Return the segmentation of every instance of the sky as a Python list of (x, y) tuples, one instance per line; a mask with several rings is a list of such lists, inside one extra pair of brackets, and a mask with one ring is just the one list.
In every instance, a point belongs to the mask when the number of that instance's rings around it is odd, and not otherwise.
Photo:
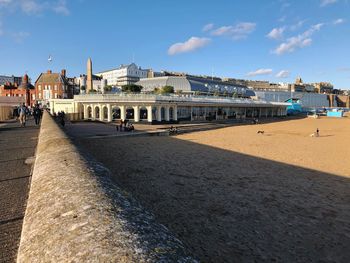
[[(86, 73), (86, 60), (92, 57), (94, 73), (134, 62), (143, 68), (151, 68), (156, 71), (164, 70), (223, 77), (293, 83), (298, 75), (307, 83), (326, 81), (330, 82), (338, 89), (350, 89), (350, 0), (215, 0), (155, 0), (151, 1), (135, 0), (131, 1), (111, 0), (96, 1), (91, 0), (0, 0), (0, 75), (22, 75), (27, 72), (34, 82), (39, 74), (50, 69), (57, 73), (65, 67), (68, 76), (76, 76)], [(47, 60), (51, 54), (52, 62)]]

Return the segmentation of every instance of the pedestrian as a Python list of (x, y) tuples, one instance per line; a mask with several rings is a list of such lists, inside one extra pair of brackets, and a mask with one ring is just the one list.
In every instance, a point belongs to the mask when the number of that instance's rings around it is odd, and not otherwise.
[(119, 122), (120, 131), (122, 131), (123, 127), (123, 121), (121, 118)]
[(41, 118), (42, 114), (41, 109), (40, 109), (38, 104), (37, 103), (33, 109), (33, 115), (35, 120), (35, 124), (38, 125), (39, 125)]
[(25, 107), (25, 103), (23, 103), (18, 109), (19, 118), (21, 126), (21, 127), (25, 127), (26, 121), (26, 115), (28, 110), (26, 106)]
[(317, 127), (316, 133), (316, 137), (319, 137), (319, 129)]

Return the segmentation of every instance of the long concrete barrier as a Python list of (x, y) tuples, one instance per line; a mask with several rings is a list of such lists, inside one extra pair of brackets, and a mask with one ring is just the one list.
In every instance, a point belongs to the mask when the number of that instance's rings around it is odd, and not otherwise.
[(82, 155), (65, 134), (57, 125), (48, 113), (44, 113), (42, 122), (28, 201), (23, 226), (17, 262), (181, 262), (197, 262), (188, 253), (180, 241), (173, 236), (166, 227), (156, 222), (154, 216), (148, 212), (135, 200), (127, 193), (114, 184), (111, 180), (109, 171), (101, 165), (88, 157)]

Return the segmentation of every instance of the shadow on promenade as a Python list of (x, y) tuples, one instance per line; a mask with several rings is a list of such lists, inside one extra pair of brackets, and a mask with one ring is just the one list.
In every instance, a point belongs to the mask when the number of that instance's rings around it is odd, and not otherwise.
[(350, 257), (350, 180), (347, 178), (273, 161), (182, 140), (172, 137), (131, 137), (127, 139), (115, 138), (111, 139), (105, 138), (92, 140), (75, 138), (75, 143), (111, 170), (116, 183), (129, 192), (147, 209), (154, 213), (158, 221), (168, 227), (186, 246), (194, 256), (204, 262), (262, 262), (266, 261), (289, 262), (346, 262)]

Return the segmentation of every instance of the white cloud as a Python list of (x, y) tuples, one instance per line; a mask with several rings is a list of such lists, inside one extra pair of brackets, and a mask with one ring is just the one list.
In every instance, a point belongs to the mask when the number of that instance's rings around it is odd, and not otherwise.
[(247, 73), (246, 76), (251, 77), (259, 75), (268, 75), (272, 74), (273, 70), (271, 69), (258, 69), (258, 70), (251, 72)]
[(0, 0), (0, 5), (7, 5), (13, 2), (11, 1), (13, 0)]
[(11, 36), (14, 40), (14, 41), (18, 43), (22, 43), (26, 37), (27, 38), (30, 34), (27, 32), (15, 32), (17, 33), (12, 33)]
[(289, 28), (291, 31), (295, 31), (296, 30), (303, 26), (303, 25), (305, 22), (305, 20), (301, 20), (296, 23), (290, 26)]
[(286, 53), (290, 53), (294, 51), (298, 48), (302, 48), (311, 45), (312, 41), (311, 37), (315, 32), (320, 30), (324, 24), (320, 23), (310, 27), (310, 29), (299, 35), (294, 37), (288, 38), (286, 42), (280, 44), (273, 52), (274, 53), (278, 55), (281, 55)]
[(190, 52), (203, 47), (209, 44), (211, 40), (212, 39), (206, 38), (191, 37), (191, 38), (186, 41), (187, 42), (180, 43), (176, 43), (171, 46), (170, 47), (168, 50), (168, 54), (171, 55), (175, 55), (181, 53), (185, 53)]
[(345, 22), (345, 20), (341, 18), (334, 20), (333, 23), (335, 25), (341, 24)]
[(55, 6), (53, 8), (54, 11), (59, 14), (65, 15), (69, 15), (70, 13), (66, 5), (66, 1), (64, 0), (59, 0)]
[(323, 7), (328, 5), (333, 4), (337, 2), (337, 0), (321, 0), (320, 6)]
[(20, 7), (24, 13), (25, 12), (27, 14), (33, 14), (41, 12), (46, 4), (45, 3), (41, 4), (36, 1), (32, 0), (23, 0), (21, 1), (20, 2)]
[(290, 72), (286, 70), (282, 70), (278, 73), (277, 73), (275, 77), (278, 78), (288, 78), (290, 74)]
[(273, 28), (270, 33), (269, 32), (266, 36), (269, 38), (274, 39), (276, 40), (284, 38), (283, 37), (283, 32), (285, 31), (285, 27), (281, 27), (279, 28)]
[(207, 32), (213, 29), (214, 28), (214, 24), (212, 23), (208, 23), (210, 24), (205, 25), (202, 29), (203, 32)]
[(27, 15), (40, 14), (45, 11), (50, 11), (63, 15), (69, 15), (69, 9), (68, 9), (66, 4), (66, 0), (60, 0), (50, 1), (50, 2), (46, 0), (0, 0), (0, 7), (4, 8), (11, 10), (15, 10), (19, 9)]
[(246, 22), (242, 22), (240, 23), (235, 24), (237, 25), (229, 26), (223, 26), (212, 31), (211, 34), (215, 36), (226, 36), (230, 37), (235, 40), (245, 38), (256, 29), (256, 23)]

